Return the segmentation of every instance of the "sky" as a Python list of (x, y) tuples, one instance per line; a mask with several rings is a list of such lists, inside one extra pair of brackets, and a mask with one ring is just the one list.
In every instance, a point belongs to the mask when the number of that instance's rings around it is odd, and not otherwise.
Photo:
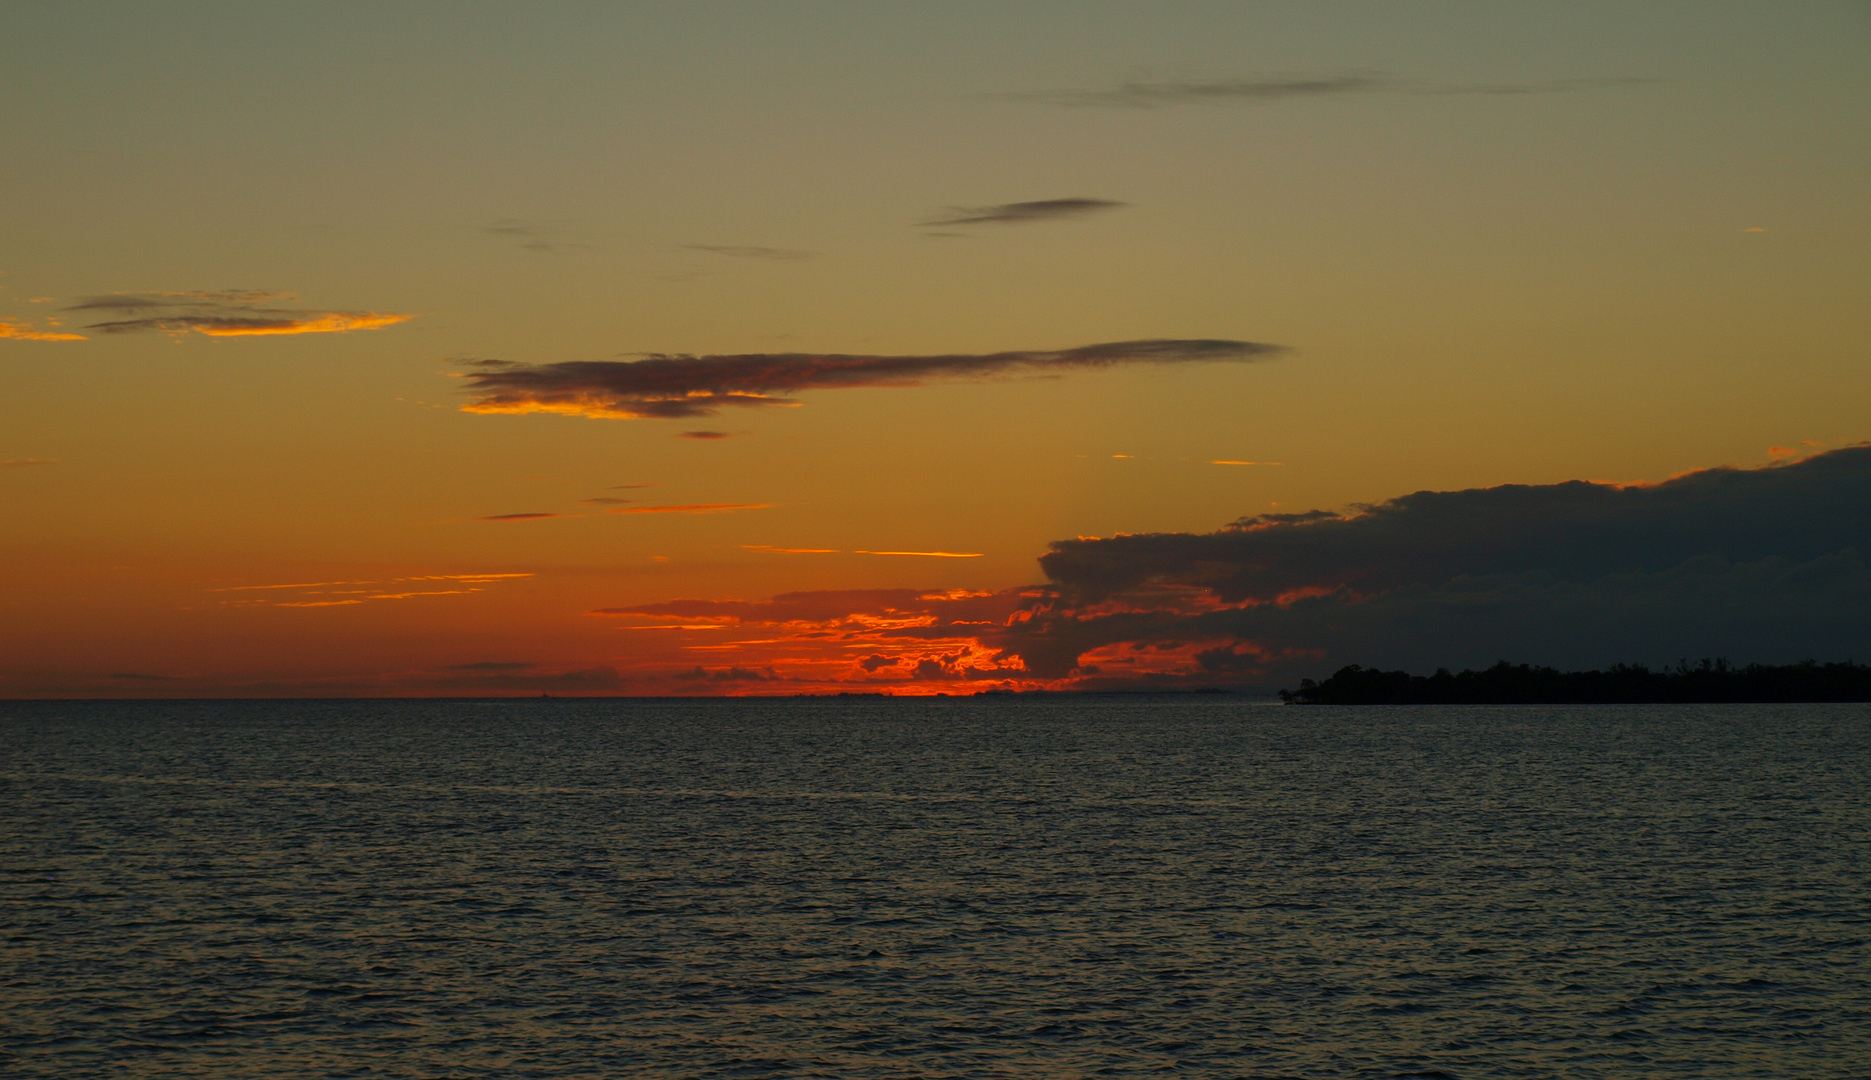
[(1580, 667), (1721, 655), (1739, 663), (1871, 657), (1864, 551), (1871, 551), (1871, 125), (1871, 5), (1851, 2), (1417, 3), (102, 3), (80, 1), (9, 9), (0, 154), (0, 697), (964, 693), (987, 689), (1276, 688), (1353, 663), (1427, 670), (1512, 660)]

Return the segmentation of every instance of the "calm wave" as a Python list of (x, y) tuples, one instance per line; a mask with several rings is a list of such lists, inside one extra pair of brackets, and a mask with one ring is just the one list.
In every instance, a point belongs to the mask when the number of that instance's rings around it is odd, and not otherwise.
[(1871, 1067), (1871, 706), (1277, 708), (1209, 698), (925, 701), (0, 703), (0, 1072), (12, 1077), (1434, 1077), (1864, 1078)]

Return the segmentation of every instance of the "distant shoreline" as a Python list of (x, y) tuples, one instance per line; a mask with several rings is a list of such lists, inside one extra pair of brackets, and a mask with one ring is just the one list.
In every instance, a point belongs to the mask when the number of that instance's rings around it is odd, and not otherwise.
[(1321, 682), (1302, 680), (1298, 691), (1280, 690), (1280, 699), (1294, 705), (1410, 704), (1603, 704), (1871, 702), (1871, 666), (1850, 662), (1819, 664), (1813, 661), (1780, 666), (1752, 664), (1739, 668), (1719, 659), (1652, 671), (1647, 666), (1619, 664), (1605, 670), (1563, 672), (1553, 668), (1500, 662), (1487, 669), (1451, 673), (1445, 667), (1429, 677), (1349, 665)]

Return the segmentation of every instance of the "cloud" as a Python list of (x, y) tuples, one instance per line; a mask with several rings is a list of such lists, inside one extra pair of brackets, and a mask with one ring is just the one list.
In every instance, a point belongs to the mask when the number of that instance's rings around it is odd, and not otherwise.
[(1126, 207), (1127, 203), (1093, 198), (1063, 198), (1058, 199), (1022, 202), (976, 207), (950, 207), (944, 215), (917, 224), (926, 227), (943, 227), (982, 224), (1019, 224), (1084, 216), (1092, 213)]
[(857, 549), (853, 553), (884, 556), (902, 556), (944, 558), (974, 558), (983, 557), (983, 553), (961, 553), (941, 551), (890, 551)]
[(520, 512), (497, 515), (485, 516), (476, 519), (483, 521), (514, 521), (559, 518), (571, 516), (577, 516), (548, 512)]
[(484, 663), (455, 665), (441, 669), (448, 674), (430, 678), (431, 684), (439, 689), (454, 691), (508, 692), (534, 694), (545, 692), (598, 692), (619, 690), (626, 681), (615, 668), (605, 665), (557, 671), (541, 670), (537, 664)]
[(1504, 657), (1563, 666), (1724, 655), (1745, 663), (1871, 655), (1871, 457), (1869, 445), (1757, 469), (1711, 468), (1647, 486), (1575, 482), (1413, 494), (1337, 514), (1261, 515), (1209, 534), (1149, 534), (1055, 542), (1041, 564), (1060, 596), (1059, 607), (1040, 622), (1053, 639), (1049, 648), (1022, 651), (1035, 669), (1061, 675), (1087, 651), (1120, 645), (1207, 646), (1208, 663), (1278, 674), (1300, 657), (1316, 671), (1351, 662), (1411, 667), (1472, 666)]
[[(270, 606), (296, 608), (334, 607), (359, 605), (371, 600), (388, 600), (432, 596), (464, 595), (484, 591), (484, 587), (535, 576), (532, 572), (495, 572), (485, 573), (413, 575), (388, 579), (368, 579), (229, 586), (207, 589), (213, 593), (297, 593), (291, 599), (278, 599), (271, 595), (233, 597), (219, 602), (231, 606)], [(409, 584), (441, 583), (460, 587), (440, 589), (408, 589)], [(396, 586), (404, 586), (403, 591), (393, 591)], [(325, 597), (344, 597), (340, 599), (322, 599)]]
[(0, 339), (7, 339), (33, 341), (62, 341), (87, 340), (83, 335), (61, 331), (35, 329), (28, 321), (7, 317), (0, 317)]
[(547, 239), (559, 231), (546, 226), (518, 219), (506, 219), (484, 227), (483, 232), (511, 237), (521, 241), (519, 246), (523, 249), (540, 253), (554, 254), (570, 250), (588, 250), (591, 245)]
[(23, 458), (19, 459), (0, 460), (0, 468), (11, 468), (47, 465), (57, 463), (57, 459)]
[(695, 440), (710, 441), (726, 439), (731, 437), (731, 433), (711, 430), (695, 430), (680, 432), (678, 437)]
[(1224, 460), (1212, 460), (1209, 464), (1220, 466), (1279, 466), (1285, 464), (1281, 462), (1267, 462), (1243, 460)]
[(1150, 534), (1060, 541), (1041, 561), (1049, 583), (999, 591), (846, 590), (790, 593), (759, 601), (689, 599), (595, 610), (594, 616), (717, 629), (709, 648), (782, 673), (795, 684), (899, 686), (957, 682), (1028, 689), (1172, 689), (1219, 685), (1273, 689), (1353, 663), (1420, 671), (1485, 666), (1501, 658), (1571, 668), (1723, 656), (1740, 663), (1871, 657), (1871, 444), (1754, 469), (1710, 468), (1654, 484), (1564, 483), (1416, 493), (1349, 511), (1255, 516), (1215, 532)]
[(608, 514), (663, 514), (667, 513), (686, 514), (710, 514), (769, 508), (773, 504), (751, 504), (709, 503), (620, 508), (608, 510)]
[(763, 671), (734, 667), (709, 671), (698, 665), (689, 671), (677, 673), (674, 677), (680, 680), (688, 681), (724, 683), (751, 682), (775, 682), (783, 680), (770, 669)]
[(475, 399), (463, 406), (464, 411), (487, 414), (547, 412), (601, 418), (675, 418), (712, 415), (725, 406), (785, 406), (799, 403), (778, 395), (816, 389), (917, 386), (931, 379), (983, 377), (1020, 373), (1049, 373), (1137, 364), (1260, 361), (1287, 351), (1279, 345), (1230, 340), (1156, 340), (1096, 344), (1061, 350), (903, 356), (831, 354), (654, 355), (638, 361), (570, 361), (537, 365), (495, 360), (469, 361), (472, 370), (462, 375)]
[(1519, 95), (1559, 93), (1583, 89), (1637, 85), (1656, 81), (1648, 78), (1567, 79), (1539, 83), (1437, 84), (1400, 79), (1377, 73), (1300, 76), (1253, 76), (1229, 79), (1129, 82), (1110, 89), (1025, 92), (994, 95), (1003, 100), (1065, 107), (1147, 109), (1186, 104), (1219, 103), (1269, 103), (1298, 99), (1373, 94), (1442, 95)]
[(682, 246), (687, 249), (736, 258), (790, 262), (802, 261), (811, 258), (814, 253), (810, 251), (753, 246), (732, 246), (690, 244)]
[(367, 311), (343, 311), (286, 307), (268, 302), (296, 299), (292, 293), (249, 290), (118, 293), (85, 298), (63, 310), (137, 316), (87, 324), (85, 328), (109, 335), (153, 331), (177, 334), (192, 332), (217, 337), (339, 333), (380, 328), (412, 320), (414, 315)]

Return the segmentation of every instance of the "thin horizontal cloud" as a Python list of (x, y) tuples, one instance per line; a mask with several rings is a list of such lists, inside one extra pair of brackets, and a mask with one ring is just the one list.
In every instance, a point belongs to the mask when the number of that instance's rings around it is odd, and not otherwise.
[(85, 328), (105, 334), (121, 334), (154, 331), (177, 335), (191, 332), (220, 337), (340, 333), (381, 328), (412, 320), (416, 315), (368, 311), (344, 311), (281, 306), (276, 301), (297, 299), (292, 293), (251, 290), (119, 293), (85, 298), (63, 310), (136, 316), (87, 324)]
[[(208, 589), (210, 593), (259, 594), (290, 592), (299, 595), (283, 600), (267, 595), (220, 600), (223, 605), (304, 608), (352, 606), (375, 600), (409, 599), (417, 597), (463, 595), (484, 591), (484, 587), (536, 576), (531, 572), (492, 572), (484, 573), (412, 575), (385, 579), (369, 579), (226, 586)], [(459, 586), (455, 588), (409, 588), (423, 583)]]
[(1122, 208), (1129, 204), (1110, 200), (1080, 197), (1010, 203), (977, 207), (950, 207), (943, 215), (917, 223), (921, 227), (946, 227), (981, 224), (1020, 224), (1079, 217), (1098, 212)]
[(19, 459), (0, 460), (0, 468), (17, 468), (57, 464), (59, 459), (23, 458)]
[(803, 250), (752, 246), (688, 244), (682, 246), (686, 249), (735, 258), (771, 261), (792, 262), (802, 261), (811, 258), (815, 253)]
[(887, 551), (858, 549), (853, 553), (860, 554), (887, 556), (899, 556), (945, 558), (972, 558), (983, 557), (983, 553), (963, 553), (939, 551)]
[(621, 508), (609, 510), (605, 513), (622, 515), (641, 514), (711, 514), (769, 508), (772, 504), (707, 503)]
[[(666, 630), (689, 631), (719, 630), (724, 628), (723, 624), (715, 623), (707, 623), (705, 624), (687, 624), (649, 625), (626, 627), (621, 629), (633, 630), (656, 631)], [(595, 611), (593, 614), (602, 614)]]
[(483, 232), (510, 237), (519, 241), (521, 249), (547, 254), (554, 254), (570, 250), (588, 250), (591, 245), (548, 239), (560, 230), (519, 219), (506, 219), (484, 227)]
[(87, 340), (83, 335), (55, 330), (45, 330), (36, 328), (28, 321), (6, 317), (0, 317), (0, 339), (7, 339), (27, 341), (64, 341)]
[(712, 415), (724, 406), (787, 406), (799, 403), (779, 395), (817, 389), (917, 386), (931, 379), (985, 377), (1020, 373), (1040, 374), (1138, 364), (1257, 362), (1286, 352), (1281, 345), (1222, 339), (1154, 339), (1096, 344), (1060, 350), (1003, 352), (984, 354), (895, 355), (810, 354), (654, 355), (638, 361), (569, 361), (537, 365), (495, 360), (469, 361), (473, 370), (461, 375), (475, 398), (462, 408), (470, 413), (497, 414), (545, 412), (601, 418), (676, 418)]
[(1186, 104), (1243, 103), (1267, 104), (1299, 99), (1377, 94), (1502, 96), (1560, 93), (1584, 89), (1621, 87), (1655, 82), (1648, 78), (1567, 79), (1533, 83), (1440, 84), (1402, 79), (1378, 73), (1301, 76), (1254, 76), (1226, 79), (1127, 82), (1108, 89), (1023, 92), (994, 95), (1002, 100), (1075, 108), (1149, 109)]
[(547, 519), (577, 516), (550, 512), (520, 512), (480, 517), (476, 520), (497, 522)]
[(217, 588), (207, 591), (214, 592), (263, 591), (272, 590), (298, 590), (322, 588), (337, 586), (364, 585), (377, 584), (375, 581), (367, 580), (363, 581), (338, 581), (237, 586)]
[(694, 440), (707, 441), (713, 441), (726, 439), (732, 437), (730, 432), (708, 430), (681, 431), (677, 437)]
[(435, 682), (439, 688), (455, 692), (468, 691), (491, 693), (523, 693), (533, 697), (544, 692), (575, 693), (598, 693), (615, 692), (627, 682), (613, 667), (607, 665), (556, 671), (548, 670), (534, 664), (490, 664), (453, 665), (442, 669), (445, 674)]
[(1282, 466), (1283, 462), (1220, 459), (1210, 461), (1209, 464), (1220, 466)]

